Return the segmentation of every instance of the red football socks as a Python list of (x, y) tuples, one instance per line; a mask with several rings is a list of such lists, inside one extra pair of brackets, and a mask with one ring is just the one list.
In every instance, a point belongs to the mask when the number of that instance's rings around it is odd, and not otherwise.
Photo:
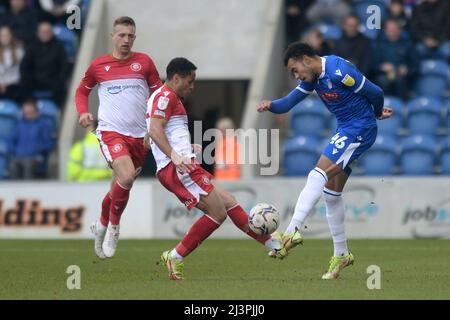
[(192, 226), (188, 232), (176, 247), (177, 253), (184, 257), (188, 255), (194, 250), (221, 225), (215, 221), (207, 215), (204, 215), (196, 221)]
[(259, 235), (250, 230), (248, 224), (248, 216), (247, 214), (239, 204), (236, 204), (235, 206), (229, 209), (228, 209), (227, 213), (228, 215), (236, 226), (251, 237), (253, 238), (260, 243), (264, 245), (265, 245), (266, 241), (270, 239), (272, 237), (269, 235)]
[(127, 204), (129, 197), (130, 191), (124, 188), (117, 182), (113, 185), (111, 198), (110, 211), (109, 220), (112, 225), (119, 225), (121, 216)]
[(110, 210), (111, 201), (111, 197), (109, 191), (105, 196), (102, 202), (102, 207), (100, 221), (101, 224), (106, 227), (108, 226)]

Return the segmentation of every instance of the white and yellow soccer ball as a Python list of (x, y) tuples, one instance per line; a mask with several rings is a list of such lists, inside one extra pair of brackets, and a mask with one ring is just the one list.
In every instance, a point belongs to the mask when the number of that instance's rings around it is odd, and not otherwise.
[(273, 205), (265, 203), (259, 203), (252, 208), (249, 215), (249, 226), (252, 231), (259, 235), (267, 235), (271, 234), (276, 231), (280, 223), (280, 213)]

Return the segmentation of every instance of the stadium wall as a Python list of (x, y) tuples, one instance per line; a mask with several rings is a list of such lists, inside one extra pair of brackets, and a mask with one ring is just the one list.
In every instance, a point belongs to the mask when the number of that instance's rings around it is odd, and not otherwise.
[[(450, 195), (443, 190), (450, 190), (450, 180), (446, 178), (353, 178), (346, 188), (344, 195), (346, 206), (346, 224), (347, 234), (350, 239), (395, 238), (450, 238)], [(50, 182), (46, 183), (16, 183), (0, 184), (0, 238), (23, 239), (41, 239), (92, 238), (89, 229), (91, 223), (99, 217), (100, 202), (109, 186), (108, 182), (83, 184)], [(121, 227), (121, 238), (135, 239), (162, 238), (174, 239), (182, 237), (192, 224), (202, 214), (197, 210), (187, 211), (180, 202), (154, 179), (139, 179), (132, 190), (129, 204), (124, 214)], [(266, 202), (274, 204), (280, 211), (282, 217), (281, 229), (285, 228), (289, 221), (299, 193), (305, 183), (304, 179), (271, 178), (225, 183), (221, 184), (235, 196), (247, 212), (258, 202)], [(324, 203), (321, 201), (311, 213), (306, 222), (305, 237), (310, 238), (325, 239), (330, 238), (327, 223)], [(214, 233), (213, 238), (246, 238), (227, 218), (222, 227)]]
[[(59, 180), (65, 180), (67, 159), (70, 148), (76, 138), (81, 137), (84, 132), (77, 124), (77, 117), (74, 99), (76, 89), (88, 66), (95, 57), (113, 51), (110, 36), (113, 22), (118, 16), (127, 15), (133, 17), (137, 25), (137, 36), (133, 50), (148, 53), (153, 59), (162, 78), (165, 74), (165, 66), (174, 56), (186, 56), (198, 66), (197, 79), (202, 81), (229, 80), (249, 80), (252, 88), (250, 93), (252, 97), (251, 108), (255, 109), (255, 103), (264, 97), (269, 98), (274, 97), (283, 84), (281, 76), (283, 70), (280, 56), (283, 46), (284, 37), (282, 23), (284, 15), (282, 0), (209, 0), (170, 0), (135, 0), (127, 2), (125, 7), (123, 0), (97, 0), (92, 3), (80, 46), (67, 99), (59, 142)], [(93, 89), (89, 101), (91, 110), (95, 115), (98, 104), (97, 91)], [(252, 122), (244, 121), (244, 128), (258, 128), (261, 119), (254, 116)], [(272, 61), (277, 61), (276, 66), (272, 66)], [(245, 117), (253, 116), (253, 112)]]

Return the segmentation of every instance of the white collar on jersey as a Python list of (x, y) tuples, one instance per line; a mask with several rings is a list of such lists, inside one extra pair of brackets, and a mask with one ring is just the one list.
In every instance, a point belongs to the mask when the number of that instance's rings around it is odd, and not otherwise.
[(326, 58), (325, 57), (321, 57), (322, 67), (322, 72), (319, 77), (319, 79), (322, 79), (324, 77), (325, 73)]

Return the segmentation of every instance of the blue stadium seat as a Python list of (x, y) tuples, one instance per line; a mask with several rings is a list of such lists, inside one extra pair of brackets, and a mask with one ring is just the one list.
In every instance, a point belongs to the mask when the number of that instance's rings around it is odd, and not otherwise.
[(404, 111), (404, 103), (400, 98), (392, 96), (385, 96), (384, 105), (393, 109), (393, 113), (392, 117), (387, 120), (378, 121), (378, 133), (385, 135), (394, 135), (398, 134), (400, 129), (403, 128)]
[(448, 87), (448, 73), (449, 67), (446, 61), (440, 60), (430, 60), (432, 59), (422, 61), (420, 67), (420, 76), (415, 83), (417, 95), (426, 95), (431, 96), (442, 97), (445, 93)]
[(15, 132), (16, 127), (18, 119), (20, 112), (18, 105), (14, 102), (9, 100), (0, 100), (0, 139), (8, 139), (12, 138)]
[(420, 63), (420, 74), (423, 75), (435, 75), (445, 77), (449, 76), (448, 75), (448, 64), (446, 61), (442, 60), (438, 60), (428, 59), (429, 60), (425, 60)]
[(433, 136), (419, 135), (414, 135), (404, 139), (401, 144), (401, 148), (402, 150), (400, 158), (401, 171), (406, 175), (429, 175), (433, 173), (433, 167), (435, 163), (436, 149), (436, 140)]
[(40, 113), (40, 115), (49, 125), (54, 131), (55, 133), (59, 126), (60, 116), (60, 112), (58, 108), (55, 103), (51, 100), (47, 100), (43, 99), (42, 100), (38, 100), (37, 105), (39, 109)]
[(447, 136), (442, 142), (441, 144), (439, 162), (442, 172), (442, 174), (449, 175), (450, 175), (450, 136)]
[(360, 161), (361, 166), (365, 175), (390, 175), (394, 173), (397, 160), (397, 156), (398, 152), (397, 147), (398, 146), (396, 136), (386, 135), (378, 135), (376, 140), (372, 147), (369, 150), (365, 152)]
[(35, 90), (37, 91), (33, 91), (32, 94), (35, 99), (50, 99), (54, 98), (54, 95), (52, 91), (48, 90)]
[(446, 41), (440, 45), (438, 50), (439, 54), (442, 59), (450, 60), (450, 41)]
[(295, 106), (293, 110), (292, 119), (292, 128), (295, 135), (306, 135), (321, 136), (326, 128), (327, 128), (329, 115), (327, 110), (324, 104), (318, 99), (308, 97)]
[(447, 129), (447, 130), (450, 135), (450, 99), (447, 99), (445, 102), (444, 106), (445, 114), (444, 121), (444, 125)]
[(8, 145), (7, 141), (3, 140), (0, 139), (0, 180), (3, 180), (7, 178), (8, 174), (9, 159), (8, 158)]
[(436, 134), (439, 127), (442, 113), (441, 108), (441, 102), (439, 99), (432, 97), (419, 97), (413, 99), (408, 102), (407, 107), (408, 114), (407, 123), (411, 134), (428, 134), (432, 135)]
[(299, 136), (295, 136), (286, 140), (284, 144), (284, 171), (286, 176), (305, 176), (315, 167), (320, 155), (319, 149), (320, 147), (320, 143), (318, 139), (314, 137)]
[(74, 31), (73, 30), (69, 30), (66, 25), (58, 24), (53, 26), (53, 31), (55, 35), (56, 38), (63, 43), (68, 59), (70, 62), (74, 62), (76, 54), (77, 48), (77, 37)]
[(342, 30), (339, 26), (332, 24), (320, 24), (315, 26), (315, 29), (318, 29), (321, 33), (324, 39), (329, 40), (339, 40), (342, 36)]

